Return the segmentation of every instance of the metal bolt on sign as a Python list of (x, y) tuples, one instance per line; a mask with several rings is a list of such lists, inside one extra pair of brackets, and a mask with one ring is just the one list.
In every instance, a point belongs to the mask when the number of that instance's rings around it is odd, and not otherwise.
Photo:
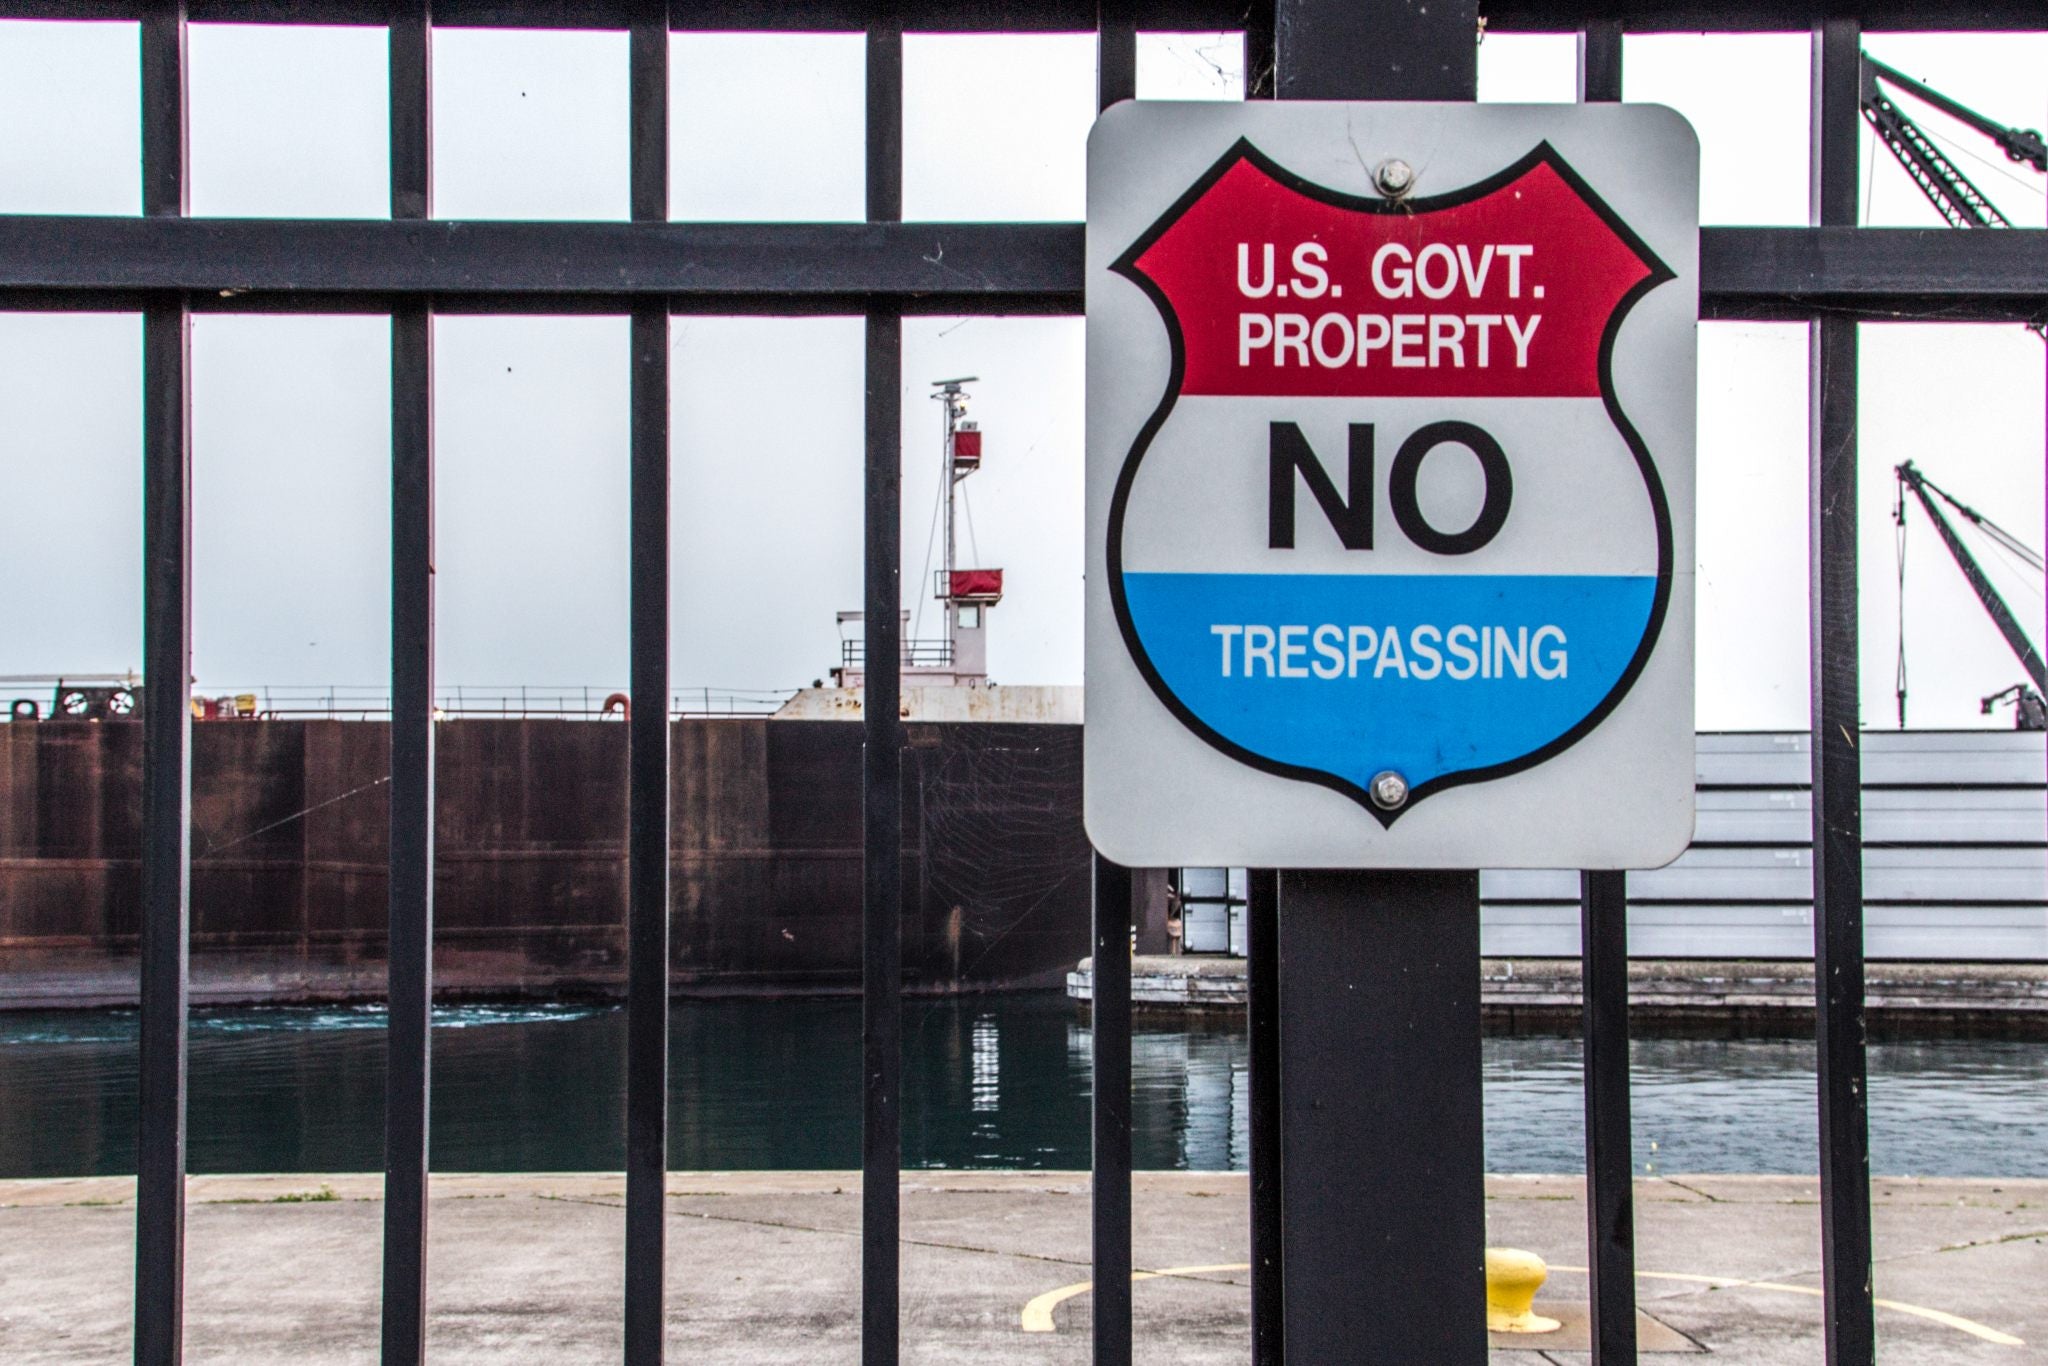
[(1391, 158), (1381, 163), (1374, 171), (1374, 182), (1384, 195), (1390, 198), (1402, 198), (1414, 187), (1415, 173), (1410, 163), (1398, 158)]
[(1371, 783), (1370, 790), (1373, 801), (1384, 810), (1396, 810), (1407, 802), (1409, 792), (1407, 780), (1399, 773), (1390, 770), (1376, 774)]

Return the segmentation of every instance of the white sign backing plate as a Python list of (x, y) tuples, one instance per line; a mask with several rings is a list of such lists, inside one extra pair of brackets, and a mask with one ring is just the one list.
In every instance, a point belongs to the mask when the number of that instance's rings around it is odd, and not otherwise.
[(1698, 144), (1682, 117), (1655, 106), (1258, 102), (1242, 104), (1131, 102), (1105, 113), (1089, 139), (1087, 255), (1087, 485), (1086, 826), (1097, 849), (1128, 866), (1642, 868), (1682, 853), (1693, 833), (1693, 612)]

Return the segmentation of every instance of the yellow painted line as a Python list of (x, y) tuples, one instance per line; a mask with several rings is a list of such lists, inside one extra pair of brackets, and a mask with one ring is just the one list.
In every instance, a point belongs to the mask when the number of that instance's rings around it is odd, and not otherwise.
[[(1049, 1333), (1057, 1330), (1052, 1311), (1067, 1300), (1093, 1291), (1093, 1280), (1074, 1283), (1039, 1295), (1025, 1305), (1020, 1316), (1021, 1327), (1024, 1332)], [(1163, 1269), (1134, 1271), (1131, 1278), (1133, 1283), (1153, 1279), (1172, 1277), (1188, 1277), (1206, 1274), (1247, 1271), (1251, 1268), (1248, 1263), (1239, 1263), (1167, 1268)]]
[[(1998, 1345), (2016, 1347), (2026, 1345), (2022, 1339), (1970, 1319), (1935, 1309), (1884, 1298), (1877, 1298), (1872, 1302), (1877, 1306), (1933, 1322)], [(1814, 1287), (1730, 1277), (1637, 1271), (1637, 1278), (1708, 1285), (1714, 1288), (1751, 1288), (1824, 1299), (1823, 1290)], [(1567, 1273), (1588, 1274), (1585, 1267), (1553, 1266), (1551, 1271)]]

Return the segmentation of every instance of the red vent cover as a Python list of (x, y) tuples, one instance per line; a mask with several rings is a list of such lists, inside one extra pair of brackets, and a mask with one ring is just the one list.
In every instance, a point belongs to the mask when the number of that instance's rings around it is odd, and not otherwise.
[(975, 598), (991, 600), (1000, 599), (1003, 591), (1003, 571), (999, 569), (970, 569), (951, 571), (951, 596), (955, 598)]

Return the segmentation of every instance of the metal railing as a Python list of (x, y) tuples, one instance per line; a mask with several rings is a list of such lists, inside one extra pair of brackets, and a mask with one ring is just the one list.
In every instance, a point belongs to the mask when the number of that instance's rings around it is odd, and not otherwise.
[[(602, 719), (626, 714), (618, 702), (629, 697), (622, 689), (604, 686), (455, 685), (437, 688), (434, 703), (435, 719), (496, 718)], [(222, 696), (255, 698), (255, 715), (267, 719), (388, 719), (392, 711), (390, 690), (371, 685), (335, 686), (273, 685), (223, 691)], [(668, 711), (672, 717), (761, 716), (773, 714), (793, 697), (797, 690), (743, 690), (702, 687), (670, 690)]]
[[(777, 7), (748, 0), (320, 0), (0, 0), (0, 17), (141, 20), (142, 217), (0, 217), (0, 308), (143, 312), (144, 672), (158, 681), (190, 677), (190, 320), (195, 311), (385, 312), (392, 321), (392, 586), (390, 961), (382, 1340), (386, 1364), (424, 1357), (428, 1012), (431, 977), (434, 746), (432, 312), (615, 313), (631, 317), (630, 698), (643, 718), (675, 703), (669, 680), (669, 317), (674, 313), (851, 314), (865, 318), (865, 611), (879, 666), (866, 675), (861, 1359), (893, 1363), (899, 1348), (901, 757), (899, 648), (901, 320), (906, 313), (1080, 313), (1084, 278), (1081, 227), (1061, 223), (902, 224), (905, 30), (1096, 30), (1100, 105), (1135, 96), (1136, 30), (1245, 30), (1253, 98), (1474, 98), (1477, 0), (1408, 7), (1335, 0), (1028, 0), (999, 8), (928, 0), (817, 0)], [(1487, 6), (1488, 31), (1580, 30), (1585, 99), (1619, 98), (1623, 31), (1811, 28), (1815, 52), (1817, 227), (1704, 229), (1700, 296), (1705, 317), (1810, 320), (1813, 335), (1814, 801), (1824, 1307), (1830, 1364), (1868, 1363), (1875, 1357), (1864, 1067), (1857, 667), (1856, 346), (1858, 319), (2014, 320), (2048, 313), (2048, 249), (2040, 232), (1867, 231), (1856, 227), (1859, 24), (1904, 29), (2039, 29), (2038, 0), (1680, 3), (1507, 0)], [(1278, 1363), (1295, 1328), (1377, 1343), (1383, 1359), (1450, 1364), (1400, 1347), (1403, 1315), (1441, 1319), (1447, 1310), (1382, 1283), (1371, 1294), (1331, 1295), (1315, 1268), (1323, 1231), (1363, 1209), (1357, 1185), (1329, 1180), (1330, 1199), (1285, 1199), (1282, 1074), (1351, 1110), (1402, 1087), (1352, 1086), (1334, 1068), (1403, 1062), (1370, 1049), (1312, 1050), (1310, 1030), (1389, 1026), (1371, 956), (1477, 957), (1474, 876), (1413, 873), (1378, 879), (1255, 871), (1250, 880), (1252, 1354)], [(391, 221), (189, 220), (187, 21), (212, 19), (388, 25)], [(436, 24), (625, 28), (630, 33), (630, 223), (449, 223), (431, 217), (430, 36)], [(866, 223), (671, 224), (668, 220), (668, 53), (670, 29), (864, 29), (866, 37)], [(135, 1361), (160, 1366), (180, 1360), (183, 1310), (190, 693), (167, 683), (146, 692)], [(625, 1360), (660, 1362), (664, 1319), (669, 758), (665, 728), (634, 726), (630, 743)], [(1625, 876), (1591, 872), (1581, 883), (1594, 1362), (1633, 1361)], [(1099, 861), (1095, 886), (1093, 1345), (1097, 1363), (1131, 1360), (1129, 873)], [(1477, 1096), (1477, 1003), (1413, 1000), (1408, 1033), (1432, 1036)], [(1471, 1235), (1465, 1208), (1427, 1228), (1405, 1208), (1388, 1240)], [(1478, 1187), (1478, 1151), (1462, 1138), (1438, 1157)], [(1314, 1153), (1289, 1142), (1294, 1182), (1322, 1181)], [(1358, 1007), (1303, 1017), (1349, 982)], [(1297, 1341), (1298, 1361), (1337, 1360)], [(1358, 944), (1363, 923), (1388, 937)]]
[[(901, 639), (897, 653), (902, 666), (906, 668), (943, 668), (953, 663), (953, 646), (950, 638)], [(846, 640), (842, 642), (841, 661), (842, 667), (852, 669), (865, 669), (866, 655), (865, 642), (861, 640)]]
[[(433, 711), (436, 720), (481, 719), (616, 719), (626, 714), (624, 690), (605, 686), (454, 685), (436, 690)], [(375, 685), (266, 685), (252, 688), (196, 689), (205, 698), (235, 701), (238, 710), (223, 719), (388, 720), (391, 714), (391, 692)], [(755, 690), (697, 687), (671, 690), (668, 710), (671, 717), (767, 716), (781, 709), (799, 690)], [(62, 719), (59, 709), (42, 710), (42, 717)], [(0, 724), (7, 723), (7, 714), (0, 711)]]

